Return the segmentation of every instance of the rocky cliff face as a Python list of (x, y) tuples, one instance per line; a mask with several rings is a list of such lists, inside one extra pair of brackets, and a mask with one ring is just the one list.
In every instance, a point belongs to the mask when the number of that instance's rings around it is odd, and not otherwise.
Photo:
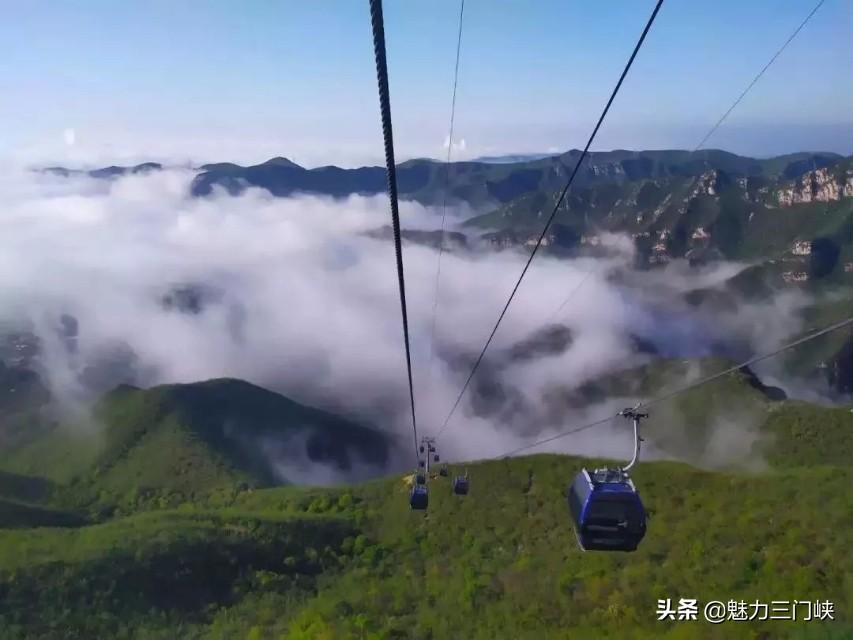
[(853, 197), (853, 169), (839, 172), (829, 168), (821, 168), (805, 174), (791, 186), (779, 190), (777, 194), (779, 206), (790, 206), (801, 203), (838, 201), (842, 198)]
[(706, 195), (715, 196), (732, 182), (730, 177), (726, 173), (716, 170), (710, 170), (700, 175), (696, 180), (695, 185), (689, 196), (684, 200), (687, 201), (699, 195)]

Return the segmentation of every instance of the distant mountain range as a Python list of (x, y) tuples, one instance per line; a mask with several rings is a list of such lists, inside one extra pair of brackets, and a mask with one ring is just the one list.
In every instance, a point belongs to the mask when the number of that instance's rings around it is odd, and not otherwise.
[[(845, 157), (831, 153), (797, 153), (765, 159), (756, 159), (716, 150), (706, 150), (694, 152), (675, 150), (653, 151), (617, 151), (591, 152), (575, 182), (576, 189), (601, 184), (692, 177), (714, 170), (733, 176), (774, 178), (792, 180), (809, 171), (835, 165)], [(341, 197), (354, 194), (377, 194), (386, 190), (384, 167), (364, 167), (349, 169), (331, 166), (306, 169), (283, 157), (277, 157), (260, 164), (247, 166), (227, 162), (202, 165), (192, 187), (193, 196), (209, 195), (216, 185), (233, 194), (252, 186), (264, 188), (278, 196), (287, 196), (297, 193), (311, 193)], [(537, 192), (556, 191), (565, 181), (581, 153), (577, 150), (551, 156), (511, 156), (450, 163), (450, 198), (477, 206), (506, 204), (519, 197)], [(415, 159), (397, 165), (400, 196), (426, 203), (436, 203), (444, 195), (446, 166), (443, 162), (427, 159)], [(62, 175), (87, 174), (98, 179), (162, 169), (159, 163), (145, 163), (129, 167), (113, 166), (87, 171), (52, 166), (42, 170)]]
[(158, 171), (163, 169), (163, 164), (152, 162), (147, 162), (133, 166), (111, 166), (92, 170), (72, 169), (57, 166), (53, 167), (47, 167), (41, 170), (46, 173), (63, 176), (64, 177), (86, 175), (90, 177), (102, 179), (123, 176), (129, 174), (134, 174), (147, 173), (153, 171)]
[[(718, 150), (686, 151), (676, 150), (642, 151), (591, 152), (576, 178), (545, 244), (563, 250), (595, 245), (600, 232), (609, 231), (631, 234), (644, 265), (661, 264), (680, 257), (703, 260), (718, 258), (751, 259), (790, 254), (802, 262), (826, 260), (827, 264), (811, 273), (853, 273), (853, 158), (810, 151), (757, 160)], [(444, 202), (448, 174), (450, 203), (464, 203), (483, 213), (467, 221), (465, 230), (501, 250), (533, 243), (582, 152), (573, 150), (563, 154), (514, 162), (475, 161), (446, 164), (428, 159), (409, 160), (397, 166), (400, 197), (431, 206)], [(257, 165), (243, 166), (228, 162), (202, 165), (191, 185), (191, 195), (205, 198), (218, 189), (236, 196), (251, 187), (263, 188), (279, 198), (305, 193), (339, 197), (385, 193), (387, 185), (384, 167), (343, 168), (332, 166), (306, 169), (281, 156)], [(84, 172), (97, 179), (160, 170), (157, 162), (127, 167), (110, 167)], [(826, 238), (823, 252), (815, 258), (810, 243), (817, 238)], [(437, 245), (437, 238), (415, 233), (409, 240)], [(786, 277), (796, 280), (811, 270), (794, 266)], [(82, 172), (54, 166), (46, 171), (67, 176)], [(464, 247), (467, 238), (453, 237), (453, 244)]]

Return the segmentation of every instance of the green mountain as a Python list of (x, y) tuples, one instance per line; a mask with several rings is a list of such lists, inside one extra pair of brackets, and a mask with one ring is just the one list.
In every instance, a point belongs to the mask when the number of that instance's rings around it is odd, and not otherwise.
[(63, 167), (48, 167), (40, 170), (44, 172), (65, 177), (83, 175), (94, 178), (103, 179), (108, 179), (123, 176), (130, 174), (143, 174), (155, 171), (159, 171), (164, 168), (160, 163), (152, 162), (147, 162), (132, 166), (112, 166), (89, 170), (82, 170), (70, 169)]
[[(232, 462), (229, 486), (182, 495), (175, 501), (141, 500), (97, 524), (31, 522), (35, 528), (22, 528), (22, 519), (0, 526), (0, 639), (109, 638), (566, 638), (848, 638), (853, 631), (853, 562), (848, 551), (852, 543), (853, 413), (849, 407), (829, 409), (803, 403), (774, 400), (749, 372), (740, 372), (682, 396), (676, 404), (655, 406), (647, 425), (648, 443), (657, 445), (662, 435), (657, 422), (669, 420), (676, 405), (696, 416), (728, 406), (750, 406), (761, 411), (754, 455), (768, 465), (764, 471), (705, 471), (672, 462), (641, 462), (634, 476), (650, 514), (648, 535), (634, 554), (585, 553), (577, 549), (565, 499), (566, 486), (581, 467), (606, 462), (566, 456), (544, 455), (466, 463), (473, 489), (464, 499), (453, 495), (447, 478), (433, 478), (428, 513), (411, 512), (406, 498), (411, 477), (394, 476), (357, 485), (324, 489), (295, 487), (258, 489), (244, 483)], [(713, 600), (831, 600), (835, 605), (835, 622), (752, 621), (720, 624), (657, 622), (655, 614), (657, 598)], [(208, 390), (232, 381), (142, 390), (122, 389), (105, 399), (102, 416), (113, 412), (107, 442), (146, 439), (139, 422), (171, 402), (188, 403), (188, 414), (210, 401)], [(14, 494), (40, 501), (53, 489), (45, 481), (1, 474), (0, 500)], [(641, 375), (640, 391), (684, 382), (686, 363), (672, 362)], [(167, 447), (152, 447), (146, 456), (150, 479), (176, 471), (157, 458), (176, 459)], [(110, 493), (118, 461), (91, 477), (92, 486)], [(684, 433), (702, 441), (706, 424), (682, 416)], [(725, 365), (709, 361), (697, 376)], [(248, 385), (244, 391), (254, 399), (261, 396)], [(126, 477), (139, 468), (124, 463)], [(166, 419), (154, 432), (169, 431)]]
[[(721, 151), (618, 151), (589, 153), (545, 242), (551, 252), (597, 244), (597, 236), (608, 230), (633, 235), (643, 264), (659, 264), (683, 256), (697, 261), (718, 258), (743, 259), (796, 257), (784, 272), (787, 280), (850, 273), (853, 265), (853, 158), (823, 153), (798, 153), (766, 159), (749, 158)], [(432, 205), (443, 203), (447, 186), (449, 199), (487, 212), (468, 220), (465, 228), (496, 249), (533, 244), (581, 153), (577, 149), (561, 155), (509, 163), (461, 162), (448, 165), (430, 160), (411, 160), (398, 166), (400, 197)], [(192, 184), (193, 195), (208, 196), (216, 185), (235, 195), (254, 185), (282, 197), (300, 193), (342, 196), (383, 193), (386, 187), (383, 167), (305, 169), (281, 157), (248, 168), (231, 164), (205, 165)], [(818, 243), (811, 259), (797, 247), (796, 243)], [(433, 245), (436, 241), (420, 236), (412, 240)]]
[[(688, 151), (676, 150), (644, 151), (591, 152), (580, 169), (546, 242), (551, 249), (569, 250), (585, 244), (595, 245), (601, 231), (620, 231), (634, 236), (643, 264), (657, 264), (681, 257), (702, 260), (717, 258), (750, 259), (805, 255), (793, 244), (818, 242), (814, 258), (795, 260), (785, 272), (788, 280), (853, 273), (853, 242), (853, 158), (827, 153), (797, 153), (765, 159), (750, 158), (717, 150)], [(467, 221), (467, 229), (498, 249), (533, 243), (581, 154), (574, 149), (561, 155), (507, 162), (459, 162), (448, 165), (429, 159), (411, 160), (398, 165), (399, 196), (426, 204), (463, 203), (485, 212)], [(282, 198), (300, 193), (344, 197), (355, 194), (378, 194), (387, 190), (385, 171), (381, 166), (347, 169), (331, 166), (307, 169), (279, 156), (252, 167), (228, 163), (203, 164), (190, 187), (193, 196), (209, 196), (216, 187), (235, 195), (256, 186)], [(150, 163), (132, 168), (112, 167), (87, 172), (94, 177), (109, 177), (158, 169), (159, 165)], [(57, 167), (48, 170), (66, 175), (74, 171)], [(420, 236), (413, 241), (435, 244), (435, 240)]]
[[(652, 177), (635, 177), (619, 173), (610, 176), (609, 181), (576, 182), (566, 198), (554, 222), (575, 233), (578, 244), (595, 244), (596, 236), (605, 231), (632, 234), (645, 264), (705, 253), (733, 259), (749, 259), (807, 255), (808, 245), (819, 238), (818, 250), (803, 271), (818, 278), (841, 270), (853, 257), (853, 159), (835, 159), (831, 165), (788, 178), (794, 167), (810, 166), (793, 160), (787, 165), (769, 161), (752, 165), (734, 162), (717, 162), (729, 168), (705, 168), (692, 175), (674, 172), (651, 171)], [(467, 227), (513, 232), (531, 238), (537, 237), (558, 196), (557, 189), (542, 188), (515, 198), (491, 212), (469, 219)], [(796, 247), (797, 240), (805, 243), (801, 250)]]
[[(472, 494), (460, 500), (441, 476), (432, 480), (429, 512), (411, 513), (406, 498), (412, 478), (393, 476), (344, 488), (285, 487), (292, 464), (324, 464), (340, 470), (386, 465), (396, 444), (385, 435), (238, 380), (223, 380), (141, 389), (124, 385), (107, 394), (81, 424), (56, 424), (43, 384), (27, 365), (31, 343), (18, 335), (0, 345), (0, 639), (10, 638), (371, 638), (614, 638), (853, 638), (853, 518), (853, 408), (794, 402), (746, 368), (654, 406), (644, 428), (649, 453), (683, 462), (643, 461), (633, 475), (650, 513), (648, 536), (634, 555), (579, 552), (568, 518), (565, 489), (579, 468), (604, 461), (547, 455), (464, 463), (472, 478)], [(751, 260), (754, 264), (720, 286), (684, 293), (686, 304), (734, 311), (745, 301), (767, 299), (783, 287), (808, 287), (814, 303), (804, 311), (806, 332), (851, 315), (853, 256), (853, 162), (831, 154), (797, 154), (761, 160), (715, 151), (615, 151), (591, 154), (546, 241), (550, 250), (594, 249), (602, 231), (631, 233), (646, 267), (682, 257), (700, 261), (721, 257)], [(497, 248), (524, 246), (534, 239), (579, 153), (513, 163), (457, 162), (450, 167), (451, 198), (487, 211), (464, 228)], [(555, 385), (536, 408), (545, 424), (559, 423), (567, 413), (596, 415), (616, 397), (632, 404), (731, 366), (730, 359), (669, 360), (638, 336), (635, 348), (651, 357), (648, 366), (612, 373), (577, 389)], [(256, 166), (206, 165), (193, 183), (193, 194), (205, 197), (217, 185), (235, 194), (256, 185), (280, 197), (302, 192), (339, 196), (385, 191), (385, 174), (380, 167), (305, 169), (281, 157)], [(835, 622), (658, 622), (655, 615), (657, 599), (833, 601)], [(498, 385), (498, 368), (567, 349), (574, 337), (565, 327), (551, 326), (495, 354), (470, 390), (478, 413), (533, 421), (524, 398)], [(853, 339), (849, 331), (829, 335), (779, 357), (788, 373), (807, 379), (821, 377), (840, 395), (853, 390)], [(437, 161), (415, 160), (400, 165), (401, 194), (432, 205), (442, 200), (446, 167)], [(474, 244), (462, 233), (407, 231), (406, 241), (464, 251)], [(206, 298), (192, 289), (177, 289), (162, 300), (164, 307), (194, 314)], [(613, 457), (631, 449), (627, 423), (623, 440)], [(369, 233), (387, 239), (387, 229)]]
[(56, 487), (52, 483), (42, 478), (32, 477), (4, 472), (0, 472), (0, 529), (43, 527), (79, 526), (85, 523), (85, 519), (79, 515), (72, 512), (48, 508), (44, 503), (48, 501)]
[[(450, 185), (449, 200), (465, 202), (475, 207), (509, 203), (520, 197), (554, 193), (562, 187), (580, 155), (580, 151), (572, 150), (565, 154), (506, 163), (478, 162), (456, 162), (447, 167), (442, 162), (426, 159), (409, 160), (397, 166), (400, 197), (436, 205), (443, 201), (446, 184)], [(676, 180), (698, 176), (708, 171), (719, 171), (738, 176), (794, 179), (811, 170), (820, 169), (837, 163), (842, 156), (825, 153), (799, 153), (767, 159), (755, 159), (715, 150), (692, 152), (675, 150), (653, 151), (630, 151), (590, 152), (574, 183), (580, 189), (595, 185), (620, 184), (645, 180)], [(278, 196), (287, 196), (296, 193), (313, 193), (340, 197), (356, 193), (367, 194), (382, 193), (386, 188), (384, 167), (366, 167), (346, 170), (335, 166), (306, 169), (282, 158), (274, 158), (264, 163), (247, 167), (226, 163), (204, 165), (192, 186), (193, 196), (210, 195), (214, 186), (219, 186), (231, 193), (238, 193), (250, 186), (261, 187)]]
[(0, 467), (8, 473), (44, 477), (58, 484), (50, 489), (50, 505), (85, 509), (96, 518), (117, 509), (126, 511), (141, 503), (175, 504), (194, 496), (237, 486), (256, 487), (287, 483), (290, 465), (327, 465), (344, 473), (356, 465), (385, 468), (392, 444), (383, 434), (328, 413), (301, 405), (275, 393), (240, 380), (220, 379), (190, 384), (166, 385), (144, 390), (124, 385), (106, 395), (94, 409), (91, 424), (41, 426), (38, 436), (4, 448)]

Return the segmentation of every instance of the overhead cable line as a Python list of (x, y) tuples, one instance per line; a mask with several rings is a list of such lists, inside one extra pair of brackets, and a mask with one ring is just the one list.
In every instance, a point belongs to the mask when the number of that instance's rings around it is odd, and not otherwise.
[[(827, 334), (853, 324), (853, 315), (843, 320), (809, 334), (770, 352), (755, 356), (741, 363), (674, 390), (637, 404), (636, 409), (646, 408), (664, 401), (706, 384), (761, 361), (765, 360)], [(607, 415), (599, 420), (566, 430), (554, 435), (514, 449), (500, 457), (505, 458), (530, 449), (603, 424), (612, 420), (621, 414)]]
[(711, 375), (672, 391), (656, 397), (648, 401), (639, 404), (637, 408), (646, 408), (686, 392), (734, 372), (794, 348), (811, 340), (840, 329), (853, 323), (853, 316), (807, 335), (793, 342), (787, 344), (773, 351), (753, 357), (740, 364)]
[(694, 149), (694, 152), (699, 150), (716, 131), (744, 98), (752, 88), (787, 47), (805, 26), (812, 17), (824, 3), (826, 0), (819, 0), (811, 11), (791, 34), (788, 38), (759, 72), (727, 110), (713, 126)]
[(415, 458), (418, 459), (419, 445), (414, 396), (409, 333), (401, 239), (396, 168), (394, 154), (393, 136), (384, 29), (384, 24), (381, 0), (370, 0), (370, 8), (381, 115), (392, 222), (401, 308), (412, 422)]
[(554, 320), (573, 297), (583, 286), (595, 271), (594, 267), (591, 267), (578, 282), (561, 304), (551, 315), (549, 319), (549, 323)]
[(537, 441), (533, 443), (516, 448), (500, 456), (500, 458), (507, 458), (524, 451), (571, 435), (604, 424), (613, 420), (619, 414), (613, 414), (600, 419), (566, 431), (561, 432), (553, 436)]
[[(752, 80), (746, 88), (705, 135), (699, 143), (693, 149), (694, 153), (699, 150), (723, 123), (732, 112), (740, 103), (752, 88), (775, 61), (823, 4), (826, 0), (819, 0), (815, 6), (772, 57)], [(552, 315), (552, 318), (558, 315), (583, 285), (591, 274), (593, 270), (590, 270), (580, 283), (571, 291)]]
[(429, 372), (432, 368), (435, 346), (435, 336), (439, 299), (441, 266), (444, 244), (447, 202), (450, 185), (450, 170), (455, 118), (456, 102), (462, 37), (465, 0), (461, 0), (458, 27), (452, 96), (448, 140), (448, 146), (445, 167), (445, 182), (442, 207), (441, 228), (439, 239), (439, 250), (434, 289), (434, 300), (432, 312), (430, 339)]
[(601, 126), (656, 17), (664, 1), (657, 0), (655, 7), (618, 80), (565, 186), (557, 199), (554, 207), (513, 289), (473, 367), (454, 403), (438, 434), (439, 437), (447, 428), (451, 418), (457, 409), (497, 330), (548, 230), (556, 215), (584, 160), (588, 156), (589, 149)]

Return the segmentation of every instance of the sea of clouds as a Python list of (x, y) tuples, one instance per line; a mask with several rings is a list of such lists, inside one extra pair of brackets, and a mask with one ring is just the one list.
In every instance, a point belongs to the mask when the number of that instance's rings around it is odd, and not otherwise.
[[(99, 384), (131, 382), (144, 386), (221, 377), (241, 378), (398, 435), (406, 465), (410, 464), (410, 415), (393, 244), (365, 234), (390, 222), (385, 196), (333, 199), (308, 195), (280, 200), (257, 188), (235, 197), (220, 192), (202, 199), (188, 195), (194, 171), (173, 169), (103, 181), (83, 176), (66, 177), (7, 168), (0, 179), (0, 321), (29, 325), (42, 339), (45, 376), (55, 396), (73, 411), (84, 411), (94, 394), (80, 373), (93, 363), (128, 353), (122, 374)], [(555, 410), (542, 399), (556, 388), (571, 390), (607, 374), (644, 364), (654, 356), (635, 347), (639, 337), (665, 358), (696, 358), (728, 350), (733, 357), (773, 348), (801, 327), (795, 312), (806, 300), (790, 294), (725, 312), (687, 305), (683, 295), (690, 290), (719, 286), (746, 265), (722, 263), (699, 269), (678, 262), (656, 271), (635, 272), (633, 243), (624, 236), (604, 235), (606, 253), (569, 259), (537, 255), (495, 338), (482, 367), (506, 394), (486, 399), (498, 407), (475, 414), (476, 394), (489, 394), (473, 383), (439, 443), (446, 459), (461, 460), (492, 457), (587, 420), (611, 413), (633, 398), (614, 398), (596, 406)], [(434, 339), (432, 316), (436, 292), (437, 249), (406, 243), (404, 253), (417, 413), (421, 434), (437, 433), (525, 263), (525, 252), (481, 250), (443, 252)], [(615, 457), (631, 456), (630, 424), (613, 423), (537, 448)], [(568, 327), (571, 337), (568, 347), (537, 358), (508, 359), (508, 349), (556, 323)], [(400, 204), (404, 228), (436, 229), (441, 212), (410, 202)], [(183, 313), (162, 303), (165, 295), (184, 285), (202, 290), (199, 313)], [(58, 337), (62, 314), (72, 315), (79, 325), (73, 350)], [(458, 225), (463, 215), (451, 210), (449, 228)], [(500, 406), (511, 397), (518, 411)]]

